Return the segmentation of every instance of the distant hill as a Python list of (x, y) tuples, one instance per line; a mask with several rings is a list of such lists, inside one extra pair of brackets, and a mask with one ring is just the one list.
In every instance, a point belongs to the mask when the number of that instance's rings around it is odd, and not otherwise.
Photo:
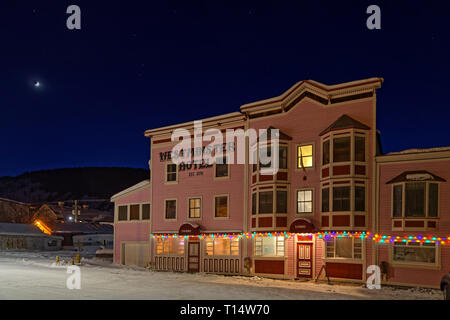
[[(15, 177), (0, 177), (0, 197), (28, 203), (34, 203), (89, 199), (109, 199), (112, 195), (141, 181), (149, 178), (149, 170), (145, 169), (118, 167), (83, 167), (79, 168), (68, 168), (27, 172)], [(111, 210), (112, 206), (108, 201), (90, 206), (103, 210)]]

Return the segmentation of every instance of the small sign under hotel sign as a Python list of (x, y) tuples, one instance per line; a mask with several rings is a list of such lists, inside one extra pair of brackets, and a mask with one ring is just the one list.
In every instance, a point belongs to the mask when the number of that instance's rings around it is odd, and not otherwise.
[(295, 233), (313, 233), (314, 231), (314, 227), (312, 223), (306, 219), (302, 218), (300, 218), (293, 221), (290, 226), (290, 232)]
[(190, 223), (185, 223), (181, 225), (179, 229), (179, 234), (182, 235), (199, 235), (200, 233), (200, 226), (196, 224)]

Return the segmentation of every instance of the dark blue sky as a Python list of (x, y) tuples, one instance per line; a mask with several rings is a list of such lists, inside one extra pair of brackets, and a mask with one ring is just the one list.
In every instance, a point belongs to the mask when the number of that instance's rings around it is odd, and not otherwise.
[[(450, 2), (446, 1), (229, 1), (117, 1), (45, 0), (37, 1), (1, 0), (0, 6), (0, 102), (2, 121), (0, 128), (0, 175), (15, 175), (30, 170), (80, 166), (121, 166), (146, 167), (149, 156), (149, 142), (142, 134), (147, 129), (237, 111), (242, 104), (279, 95), (299, 80), (310, 79), (331, 84), (371, 77), (382, 77), (386, 80), (378, 95), (378, 129), (381, 129), (384, 152), (416, 147), (450, 146), (449, 76), (450, 70)], [(71, 4), (80, 5), (82, 12), (82, 31), (71, 31), (66, 28), (66, 7)], [(382, 29), (373, 31), (366, 28), (366, 7), (372, 4), (380, 5), (382, 14)], [(43, 86), (37, 90), (32, 86), (37, 79)]]

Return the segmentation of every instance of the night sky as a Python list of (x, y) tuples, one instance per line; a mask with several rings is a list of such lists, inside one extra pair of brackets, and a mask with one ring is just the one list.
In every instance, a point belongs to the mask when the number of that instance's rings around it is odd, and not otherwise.
[[(30, 1), (0, 0), (0, 102), (2, 121), (0, 128), (0, 175), (14, 175), (33, 170), (80, 166), (124, 166), (148, 168), (149, 140), (142, 134), (148, 129), (236, 111), (243, 104), (279, 95), (300, 80), (311, 79), (327, 84), (333, 84), (372, 77), (383, 77), (385, 81), (377, 96), (378, 124), (385, 152), (450, 145), (449, 77), (450, 71), (450, 1), (297, 1), (287, 2), (195, 0), (165, 1), (36, 0)], [(66, 25), (66, 8), (72, 4), (80, 5), (82, 13), (81, 30), (67, 30)], [(381, 7), (381, 30), (368, 30), (366, 26), (366, 8), (373, 3)], [(34, 86), (35, 81), (41, 82), (39, 87)]]

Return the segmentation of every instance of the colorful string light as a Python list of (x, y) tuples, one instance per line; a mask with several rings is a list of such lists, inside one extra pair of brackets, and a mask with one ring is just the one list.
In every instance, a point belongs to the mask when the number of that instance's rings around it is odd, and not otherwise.
[(417, 235), (400, 236), (396, 235), (384, 235), (367, 232), (328, 231), (312, 233), (292, 233), (284, 231), (285, 232), (260, 232), (238, 233), (202, 233), (198, 235), (180, 235), (175, 233), (171, 234), (151, 234), (150, 236), (155, 239), (183, 238), (188, 239), (193, 239), (197, 238), (201, 240), (206, 237), (219, 238), (226, 238), (231, 239), (235, 238), (244, 239), (248, 239), (258, 237), (283, 237), (287, 238), (294, 237), (298, 235), (302, 236), (315, 235), (320, 239), (328, 240), (332, 238), (358, 237), (362, 239), (368, 239), (380, 244), (388, 244), (396, 242), (411, 243), (431, 243), (445, 245), (450, 243), (450, 237), (427, 236)]

